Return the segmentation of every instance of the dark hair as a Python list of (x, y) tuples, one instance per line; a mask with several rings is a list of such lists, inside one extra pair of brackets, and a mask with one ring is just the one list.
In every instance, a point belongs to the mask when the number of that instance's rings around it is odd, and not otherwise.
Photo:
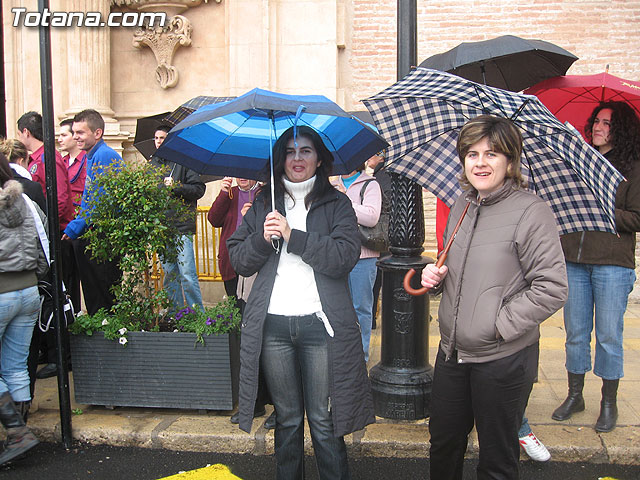
[(167, 125), (161, 125), (156, 128), (155, 128), (154, 132), (157, 131), (162, 131), (168, 133), (171, 129), (171, 127)]
[(9, 163), (5, 155), (0, 152), (0, 186), (4, 186), (7, 181), (13, 179), (13, 175), (12, 170), (9, 165)]
[(37, 112), (33, 111), (29, 111), (21, 116), (17, 121), (17, 125), (20, 132), (22, 132), (26, 128), (31, 134), (35, 138), (40, 141), (44, 140), (43, 139), (43, 131), (42, 116)]
[(611, 109), (612, 111), (609, 133), (612, 146), (615, 151), (610, 160), (613, 165), (624, 175), (628, 174), (633, 168), (634, 163), (640, 161), (640, 120), (636, 112), (626, 102), (618, 101), (610, 101), (606, 102), (601, 102), (593, 111), (587, 121), (585, 128), (585, 135), (589, 143), (592, 144), (592, 131), (594, 122), (599, 112), (604, 109)]
[(68, 126), (70, 130), (72, 130), (72, 126), (74, 122), (74, 120), (73, 118), (69, 118), (60, 122), (60, 127), (67, 126)]
[[(332, 173), (333, 161), (333, 156), (324, 143), (317, 131), (310, 127), (306, 126), (297, 126), (297, 137), (304, 137), (311, 140), (316, 151), (320, 164), (317, 168), (315, 174), (316, 178), (312, 189), (305, 198), (305, 205), (308, 209), (313, 201), (320, 199), (328, 192), (335, 191), (334, 187), (329, 183), (329, 177)], [(289, 127), (278, 139), (275, 143), (273, 149), (274, 173), (275, 191), (276, 195), (287, 193), (283, 179), (285, 172), (286, 153), (288, 142), (294, 137), (294, 127)], [(263, 189), (265, 193), (264, 200), (268, 203), (271, 185), (267, 184)]]
[(508, 161), (507, 172), (505, 178), (512, 178), (519, 188), (526, 188), (526, 182), (521, 173), (522, 136), (517, 127), (507, 119), (490, 115), (481, 115), (470, 120), (461, 129), (456, 146), (459, 158), (463, 167), (462, 173), (459, 180), (464, 191), (472, 188), (464, 169), (466, 156), (473, 145), (486, 137), (492, 150), (506, 156)]
[(100, 113), (93, 109), (86, 109), (74, 115), (73, 122), (86, 122), (91, 131), (94, 132), (99, 128), (104, 133), (105, 122), (103, 118)]

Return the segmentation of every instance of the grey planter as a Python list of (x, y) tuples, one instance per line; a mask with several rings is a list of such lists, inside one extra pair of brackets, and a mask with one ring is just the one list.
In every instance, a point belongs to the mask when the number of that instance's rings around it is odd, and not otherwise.
[(237, 404), (239, 360), (239, 335), (235, 334), (205, 337), (205, 345), (196, 341), (196, 335), (192, 333), (128, 332), (128, 344), (123, 346), (114, 340), (106, 340), (101, 332), (93, 335), (70, 335), (74, 386), (76, 402), (92, 405), (149, 407), (220, 410), (232, 410)]

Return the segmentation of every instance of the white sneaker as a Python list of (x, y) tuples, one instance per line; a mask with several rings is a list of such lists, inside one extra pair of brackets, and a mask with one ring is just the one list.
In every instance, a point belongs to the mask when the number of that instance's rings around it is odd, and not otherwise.
[(548, 461), (551, 457), (551, 455), (547, 449), (537, 438), (533, 432), (526, 436), (519, 438), (519, 442), (527, 454), (532, 460), (542, 462)]

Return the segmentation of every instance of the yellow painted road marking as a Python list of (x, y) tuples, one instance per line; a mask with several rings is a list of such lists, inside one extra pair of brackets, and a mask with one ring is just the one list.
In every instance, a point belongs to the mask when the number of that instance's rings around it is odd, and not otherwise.
[(231, 472), (227, 466), (220, 464), (216, 464), (190, 471), (180, 473), (159, 479), (157, 480), (243, 480), (231, 473)]

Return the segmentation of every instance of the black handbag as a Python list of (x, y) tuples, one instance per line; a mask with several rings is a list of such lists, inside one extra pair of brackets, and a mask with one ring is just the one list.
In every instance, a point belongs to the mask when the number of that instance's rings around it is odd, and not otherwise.
[[(389, 243), (389, 239), (388, 234), (390, 217), (388, 205), (382, 193), (382, 204), (380, 216), (377, 224), (372, 227), (368, 227), (358, 224), (362, 245), (369, 249), (379, 252), (384, 252), (388, 251)], [(363, 203), (364, 195), (367, 187), (370, 182), (376, 181), (375, 179), (371, 179), (364, 182), (360, 191), (360, 202)]]

